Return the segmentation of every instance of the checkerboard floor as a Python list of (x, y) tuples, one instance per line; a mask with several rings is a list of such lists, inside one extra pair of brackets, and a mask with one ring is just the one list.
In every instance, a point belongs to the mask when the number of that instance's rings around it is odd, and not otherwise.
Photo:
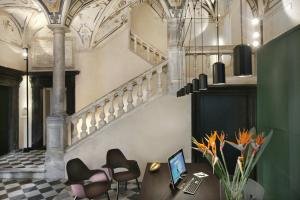
[(63, 181), (58, 180), (58, 181), (35, 180), (9, 180), (3, 179), (0, 183), (0, 199), (11, 200), (39, 200), (44, 199), (49, 200), (54, 198), (55, 197), (66, 187)]
[(23, 152), (10, 153), (1, 157), (0, 158), (0, 169), (9, 168), (44, 168), (45, 156), (45, 150), (34, 150), (25, 153)]
[[(67, 186), (64, 184), (65, 180), (50, 181), (44, 180), (10, 180), (4, 179), (0, 181), (0, 200), (43, 200), (41, 199), (50, 200), (73, 200), (74, 198), (71, 191), (70, 186)], [(137, 186), (135, 182), (129, 182), (127, 186), (127, 190), (121, 187), (120, 191), (119, 200), (137, 200), (139, 196), (139, 192)], [(116, 199), (116, 183), (113, 183), (111, 187), (112, 188), (109, 193), (111, 199)], [(106, 196), (98, 197), (98, 200), (107, 200)]]

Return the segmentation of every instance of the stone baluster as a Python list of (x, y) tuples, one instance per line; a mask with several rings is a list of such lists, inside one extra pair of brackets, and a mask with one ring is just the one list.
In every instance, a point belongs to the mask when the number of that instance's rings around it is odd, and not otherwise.
[(151, 53), (149, 45), (147, 48), (147, 60), (150, 61), (150, 57)]
[(91, 117), (91, 123), (90, 121), (91, 127), (89, 128), (89, 132), (91, 133), (95, 131), (96, 131), (97, 127), (96, 126), (96, 115), (95, 117), (96, 112), (96, 108), (97, 107), (93, 106), (90, 111)]
[(114, 120), (115, 119), (115, 115), (114, 112), (115, 114), (114, 103), (114, 94), (113, 94), (109, 96), (110, 105), (109, 109), (109, 113), (110, 113), (108, 117), (108, 122), (110, 122)]
[(72, 144), (78, 141), (79, 140), (78, 135), (78, 131), (77, 127), (78, 121), (79, 121), (77, 117), (73, 119), (72, 122), (73, 127), (72, 134), (72, 139), (71, 137)]
[(133, 43), (134, 51), (135, 52), (137, 52), (137, 39), (135, 35), (133, 35), (133, 41), (134, 45)]
[(161, 78), (162, 72), (162, 65), (160, 65), (159, 67), (158, 65), (157, 72), (157, 81), (158, 93), (161, 94), (163, 90), (162, 85), (162, 76)]
[(137, 84), (138, 88), (137, 93), (137, 105), (139, 105), (143, 103), (143, 90), (142, 86), (143, 82), (143, 78), (141, 77), (137, 79)]
[(146, 74), (147, 84), (147, 99), (149, 99), (152, 95), (151, 81), (152, 77), (152, 71)]
[(124, 94), (124, 90), (123, 88), (119, 90), (118, 93), (119, 98), (118, 109), (118, 117), (119, 117), (124, 114), (125, 110), (124, 112), (124, 105), (123, 98)]
[(100, 119), (98, 125), (98, 129), (100, 129), (104, 126), (106, 125), (105, 116), (105, 112), (104, 108), (105, 104), (105, 100), (104, 100), (100, 102), (99, 105), (99, 117)]
[(129, 83), (127, 86), (128, 95), (127, 102), (128, 103), (127, 106), (127, 112), (133, 109), (134, 108), (133, 103), (133, 98), (132, 94), (133, 90), (133, 83)]
[(82, 114), (82, 123), (81, 130), (80, 139), (81, 139), (87, 136), (87, 122), (86, 124), (87, 113), (86, 112)]

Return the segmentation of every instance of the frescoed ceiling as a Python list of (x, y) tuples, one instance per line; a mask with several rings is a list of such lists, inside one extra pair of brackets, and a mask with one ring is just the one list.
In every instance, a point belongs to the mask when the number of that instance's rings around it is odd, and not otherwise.
[[(0, 0), (0, 41), (14, 44), (20, 46), (28, 44), (39, 31), (46, 28), (49, 23), (60, 23), (70, 28), (73, 35), (76, 39), (78, 48), (93, 48), (97, 46), (115, 32), (128, 23), (130, 8), (141, 1), (135, 0)], [(156, 11), (161, 18), (167, 17), (172, 9), (172, 5), (186, 2), (186, 0), (179, 1), (173, 0), (168, 3), (168, 0), (143, 0), (147, 3)], [(247, 0), (254, 16), (258, 15), (260, 10), (267, 12), (282, 0)], [(215, 18), (216, 14), (216, 0), (203, 0), (203, 7), (211, 18)], [(228, 9), (233, 0), (220, 1), (220, 7), (221, 13), (226, 13), (226, 9)], [(166, 3), (170, 6), (165, 8)], [(201, 9), (198, 5), (196, 9)]]

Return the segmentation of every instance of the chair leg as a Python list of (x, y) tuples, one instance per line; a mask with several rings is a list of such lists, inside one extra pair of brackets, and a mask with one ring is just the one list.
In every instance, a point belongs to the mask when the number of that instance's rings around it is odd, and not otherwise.
[(106, 192), (107, 199), (110, 200), (110, 197), (108, 192)]
[(125, 181), (125, 189), (127, 192), (127, 181)]
[(118, 181), (117, 184), (117, 198), (116, 199), (118, 200), (119, 192), (120, 189), (119, 186), (120, 185)]
[(137, 178), (136, 177), (136, 181), (139, 192), (140, 190), (140, 186)]

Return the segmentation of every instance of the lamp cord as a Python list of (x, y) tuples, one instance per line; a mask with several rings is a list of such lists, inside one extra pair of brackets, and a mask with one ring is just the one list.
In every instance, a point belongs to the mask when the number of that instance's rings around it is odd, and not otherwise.
[(196, 78), (197, 71), (196, 64), (197, 66), (197, 62), (196, 47), (197, 43), (196, 34), (196, 16), (195, 9), (196, 11), (197, 0), (196, 1), (196, 2), (194, 6), (194, 45), (195, 43), (194, 50), (194, 77)]
[(218, 57), (217, 55), (218, 59), (218, 62), (220, 62), (220, 58), (219, 47), (219, 9), (218, 5), (219, 7), (218, 3), (219, 1), (218, 0), (216, 1), (217, 7), (217, 41), (218, 53)]
[(204, 47), (203, 41), (204, 43), (204, 38), (203, 23), (203, 9), (202, 11), (203, 7), (203, 0), (201, 0), (201, 40), (202, 50), (201, 48), (202, 53), (201, 57), (202, 61), (202, 74), (203, 72), (204, 66), (203, 68), (204, 63), (203, 56), (204, 49), (203, 45)]
[(243, 44), (243, 7), (242, 0), (240, 0), (240, 16), (241, 30), (241, 44)]

